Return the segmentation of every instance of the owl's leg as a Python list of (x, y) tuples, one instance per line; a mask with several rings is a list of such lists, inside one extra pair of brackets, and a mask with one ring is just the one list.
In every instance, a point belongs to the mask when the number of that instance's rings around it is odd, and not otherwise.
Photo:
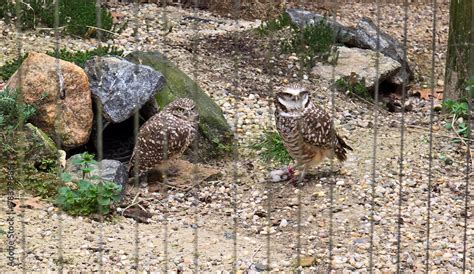
[(297, 175), (295, 175), (295, 171), (293, 169), (293, 173), (289, 180), (289, 183), (295, 186), (299, 185), (298, 184), (302, 185), (303, 183), (304, 178), (306, 174), (307, 168), (308, 167), (302, 164), (298, 164), (293, 168), (299, 168), (302, 166), (303, 166), (303, 170)]
[(167, 175), (173, 177), (177, 176), (179, 172), (178, 168), (174, 167), (176, 166), (172, 166), (170, 167), (169, 167), (167, 171), (166, 170)]

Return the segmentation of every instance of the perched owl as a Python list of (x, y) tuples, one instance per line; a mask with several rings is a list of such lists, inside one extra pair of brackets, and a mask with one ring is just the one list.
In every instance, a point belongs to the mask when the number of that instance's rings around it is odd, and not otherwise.
[[(297, 167), (301, 166), (312, 167), (317, 165), (323, 161), (326, 157), (333, 158), (335, 155), (340, 162), (347, 160), (346, 149), (352, 150), (339, 135), (336, 133), (329, 115), (322, 109), (316, 106), (311, 100), (309, 92), (298, 86), (292, 86), (276, 94), (275, 101), (276, 110), (275, 113), (277, 129), (283, 141), (286, 148), (291, 156), (296, 162)], [(289, 167), (289, 173), (294, 172)]]
[(174, 101), (167, 106), (160, 112), (153, 116), (140, 128), (129, 166), (129, 173), (134, 172), (134, 165), (138, 163), (138, 176), (145, 174), (152, 169), (156, 167), (161, 171), (166, 171), (169, 167), (170, 161), (180, 157), (192, 142), (197, 134), (199, 115), (193, 100), (186, 98), (182, 98)]

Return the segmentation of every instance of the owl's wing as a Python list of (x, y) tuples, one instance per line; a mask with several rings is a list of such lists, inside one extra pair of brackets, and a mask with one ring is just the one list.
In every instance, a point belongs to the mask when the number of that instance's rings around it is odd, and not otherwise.
[(140, 164), (140, 170), (150, 168), (163, 161), (172, 159), (180, 156), (186, 149), (192, 140), (195, 134), (195, 130), (189, 125), (172, 117), (168, 117), (164, 112), (153, 117), (149, 120), (141, 127), (137, 137), (137, 141), (130, 164), (131, 167), (134, 163), (134, 159), (138, 156)]
[(310, 144), (317, 147), (330, 148), (333, 146), (331, 141), (335, 136), (333, 130), (332, 122), (329, 115), (325, 111), (321, 109), (316, 107), (312, 107), (304, 113), (299, 125), (303, 140), (305, 143)]

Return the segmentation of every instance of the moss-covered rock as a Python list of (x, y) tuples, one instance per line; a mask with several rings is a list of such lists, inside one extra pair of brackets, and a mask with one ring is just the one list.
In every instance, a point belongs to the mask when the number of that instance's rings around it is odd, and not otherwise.
[(161, 108), (178, 98), (191, 98), (196, 102), (200, 116), (199, 130), (202, 135), (214, 149), (210, 152), (224, 151), (229, 148), (232, 140), (232, 132), (230, 127), (223, 115), (222, 110), (195, 82), (159, 52), (132, 52), (126, 58), (131, 61), (141, 64), (150, 66), (164, 75), (166, 80), (166, 83), (163, 89), (156, 94), (156, 99)]
[(25, 158), (27, 161), (36, 162), (46, 161), (49, 160), (56, 161), (57, 157), (57, 148), (53, 140), (44, 132), (30, 123), (25, 125), (26, 148), (25, 151)]

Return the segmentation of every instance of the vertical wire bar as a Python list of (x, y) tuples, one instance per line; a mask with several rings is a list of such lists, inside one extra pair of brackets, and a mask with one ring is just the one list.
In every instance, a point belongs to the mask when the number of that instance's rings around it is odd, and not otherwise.
[[(303, 168), (301, 173), (299, 177), (296, 184), (297, 192), (297, 239), (297, 252), (296, 256), (297, 268), (297, 273), (301, 273), (301, 234), (302, 228), (301, 224), (302, 220), (302, 183), (306, 174), (306, 170), (307, 168), (306, 164), (303, 164)], [(300, 67), (298, 71), (298, 77), (301, 81), (304, 79), (305, 61), (301, 59), (305, 57), (300, 57)], [(300, 133), (298, 142), (299, 144), (298, 154), (299, 158), (302, 158), (303, 150), (302, 152), (303, 143), (303, 139)], [(297, 132), (301, 133), (301, 119), (297, 119)], [(300, 31), (300, 38), (299, 36), (300, 41), (304, 41), (303, 31)], [(304, 0), (300, 0), (299, 3), (302, 7), (307, 2)], [(302, 24), (300, 27), (301, 28), (305, 27)]]
[[(103, 111), (102, 106), (99, 100), (96, 100), (96, 130), (97, 134), (96, 138), (97, 146), (96, 145), (97, 161), (100, 162), (103, 158)], [(103, 267), (104, 233), (104, 226), (103, 228), (104, 221), (102, 207), (98, 204), (99, 222), (99, 234), (98, 236), (99, 244), (98, 248), (99, 252), (99, 272), (103, 272)], [(101, 0), (96, 0), (95, 5), (97, 34), (96, 38), (99, 44), (99, 49), (101, 46), (102, 37), (103, 39), (101, 28), (102, 30)], [(102, 176), (102, 170), (101, 165), (98, 165), (99, 178)], [(99, 189), (104, 186), (101, 179), (98, 184)], [(102, 192), (98, 191), (98, 199), (101, 200), (102, 198)]]
[(429, 273), (430, 269), (429, 265), (430, 255), (430, 234), (431, 202), (432, 178), (432, 163), (433, 159), (432, 155), (433, 145), (433, 130), (434, 112), (435, 80), (435, 62), (436, 40), (437, 9), (437, 1), (433, 0), (433, 14), (432, 37), (432, 48), (431, 71), (431, 87), (430, 110), (430, 124), (429, 151), (428, 183), (427, 212), (427, 227), (426, 236), (425, 269), (425, 273)]
[[(468, 105), (468, 128), (466, 160), (466, 180), (464, 192), (465, 193), (464, 208), (464, 220), (463, 243), (463, 262), (462, 267), (463, 273), (466, 273), (467, 255), (467, 242), (468, 234), (467, 236), (468, 222), (467, 224), (469, 211), (468, 213), (469, 190), (470, 176), (472, 168), (471, 140), (472, 133), (471, 131), (472, 127), (471, 123), (472, 119), (471, 115), (472, 109), (472, 95), (474, 92), (474, 20), (471, 19), (471, 31), (470, 48), (469, 50), (470, 54), (470, 58), (468, 62), (469, 66), (467, 70), (469, 79), (467, 91)], [(474, 15), (474, 5), (471, 5), (472, 9), (471, 14)], [(471, 261), (471, 265), (473, 264)]]
[[(26, 250), (26, 235), (25, 216), (23, 204), (23, 198), (20, 192), (18, 191), (19, 196), (20, 210), (21, 241), (21, 246), (22, 250), (21, 257), (20, 261), (21, 261), (22, 270), (25, 274), (26, 270), (26, 256), (25, 258)], [(22, 151), (24, 148), (25, 137), (23, 134), (19, 134), (19, 139), (20, 153), (19, 157), (15, 157), (17, 162), (16, 164), (11, 163), (10, 168), (13, 174), (14, 179), (14, 171), (12, 166), (16, 166), (18, 170), (17, 175), (20, 180), (23, 176), (23, 165), (25, 153)], [(22, 12), (20, 7), (20, 3), (16, 2), (15, 4), (15, 8), (17, 16), (16, 29), (16, 41), (18, 52), (18, 57), (21, 61), (22, 51), (22, 47), (21, 28)], [(19, 92), (19, 96), (17, 96), (17, 104), (24, 104), (22, 87), (22, 83), (23, 71), (20, 66), (18, 78), (18, 89), (14, 92)], [(24, 113), (21, 113), (19, 119), (19, 128), (22, 130), (24, 123), (25, 125), (24, 117)], [(12, 183), (14, 183), (15, 179)]]
[[(168, 273), (169, 266), (168, 259), (168, 235), (169, 231), (168, 222), (168, 212), (166, 208), (165, 208), (163, 213), (164, 217), (163, 219), (164, 223), (163, 240), (164, 265), (164, 273)], [(161, 13), (163, 28), (164, 30), (168, 31), (168, 17), (167, 10), (168, 0), (160, 0), (162, 8), (162, 15)], [(164, 133), (165, 138), (163, 147), (163, 151), (164, 159), (167, 159), (168, 155), (167, 153), (168, 149), (168, 132)], [(165, 172), (163, 181), (164, 183), (164, 193), (167, 194), (168, 190), (168, 185), (167, 178)], [(165, 34), (163, 37), (163, 45), (166, 46), (167, 42), (167, 37)], [(167, 66), (164, 66), (165, 71)], [(165, 72), (164, 75), (168, 75)]]
[[(400, 133), (401, 131), (400, 146), (399, 173), (398, 213), (397, 222), (397, 273), (401, 273), (401, 240), (402, 210), (403, 181), (404, 173), (403, 175), (404, 167), (404, 147), (405, 125), (405, 107), (406, 87), (408, 79), (403, 79), (402, 86), (402, 98), (401, 102), (402, 106), (401, 121)], [(407, 41), (408, 33), (407, 29), (408, 13), (408, 0), (404, 0), (404, 29), (403, 27), (404, 34), (403, 44), (404, 54), (402, 67), (402, 71), (408, 78), (407, 57)]]
[(376, 58), (375, 62), (376, 72), (376, 79), (374, 99), (374, 109), (373, 136), (372, 173), (371, 196), (370, 224), (370, 236), (369, 259), (369, 273), (373, 273), (373, 267), (374, 235), (374, 224), (375, 202), (375, 195), (376, 173), (377, 142), (378, 124), (378, 113), (379, 91), (379, 76), (380, 70), (379, 66), (380, 56), (380, 1), (376, 0), (376, 12), (377, 22), (376, 45)]
[[(267, 70), (266, 72), (269, 76), (267, 77), (270, 79), (267, 87), (269, 95), (270, 93), (273, 97), (274, 89), (273, 82), (271, 78), (274, 72), (272, 63), (274, 55), (274, 41), (273, 36), (270, 36), (267, 46), (266, 59), (268, 61), (265, 65)], [(271, 185), (267, 183), (265, 188), (266, 188), (268, 198), (266, 202), (267, 220), (267, 231), (271, 231), (272, 226), (271, 217), (272, 208), (273, 192)], [(266, 239), (266, 263), (269, 269), (271, 265), (271, 234), (267, 232)], [(269, 126), (266, 128), (271, 128), (273, 124), (273, 118), (274, 114), (272, 112), (272, 101), (269, 101), (268, 105), (269, 115)], [(271, 19), (271, 15), (269, 11), (266, 18), (267, 21)], [(275, 5), (275, 1), (273, 0), (271, 2), (273, 7)]]
[[(331, 273), (332, 269), (333, 254), (334, 222), (334, 213), (333, 215), (334, 207), (334, 193), (335, 177), (333, 182), (329, 182), (329, 233), (328, 256), (328, 273)], [(331, 90), (331, 124), (334, 129), (331, 135), (332, 150), (335, 151), (336, 139), (336, 133), (334, 121), (334, 117), (336, 117), (335, 102), (336, 91), (335, 78), (335, 70), (337, 59), (332, 63), (331, 76), (331, 81), (332, 85)], [(334, 22), (337, 22), (336, 14), (336, 10), (331, 10), (331, 15)], [(330, 167), (331, 171), (334, 171), (334, 158), (330, 158)], [(333, 53), (330, 58), (335, 58), (337, 55), (337, 48), (331, 49)], [(334, 34), (333, 46), (336, 44), (336, 34)]]
[[(194, 85), (192, 90), (193, 94), (191, 96), (194, 101), (197, 97), (196, 93), (198, 89), (198, 67), (199, 63), (197, 58), (198, 42), (199, 37), (198, 34), (199, 30), (198, 29), (197, 23), (194, 19), (193, 24), (192, 49), (193, 78)], [(194, 226), (192, 227), (193, 231), (193, 260), (194, 268), (193, 273), (199, 273), (199, 251), (198, 253), (199, 245), (199, 229), (198, 231), (199, 223), (199, 214), (198, 207), (194, 205)], [(193, 185), (198, 186), (197, 178), (198, 174), (197, 166), (198, 156), (197, 152), (198, 148), (198, 141), (196, 137), (192, 144), (193, 149), (192, 158), (193, 167), (192, 172), (192, 177)], [(193, 7), (193, 15), (196, 19), (197, 15), (198, 4), (197, 0), (194, 0)], [(199, 195), (197, 190), (194, 195), (194, 197), (198, 202)]]
[[(235, 111), (234, 122), (233, 151), (233, 174), (232, 195), (233, 217), (233, 238), (232, 255), (233, 259), (232, 268), (232, 273), (237, 273), (237, 247), (238, 241), (237, 237), (238, 227), (238, 223), (237, 186), (239, 180), (237, 172), (238, 168), (239, 154), (238, 146), (239, 148), (238, 137), (239, 137), (237, 129), (238, 129), (239, 112), (238, 111), (238, 104), (240, 101), (240, 96), (236, 95), (233, 106)], [(234, 48), (233, 52), (234, 56), (233, 61), (234, 84), (232, 88), (237, 95), (240, 81), (239, 80), (240, 52), (236, 52), (239, 48), (240, 36), (238, 33), (234, 37)], [(238, 26), (240, 22), (240, 9), (241, 5), (240, 0), (233, 0), (233, 15), (235, 19), (235, 22)]]
[[(63, 100), (67, 95), (64, 90), (63, 83), (62, 71), (61, 71), (59, 55), (60, 49), (60, 42), (59, 17), (60, 0), (56, 0), (54, 4), (54, 20), (55, 52), (56, 72), (58, 79), (58, 84), (59, 100)], [(58, 210), (58, 254), (59, 268), (58, 272), (61, 273), (63, 272), (63, 236), (63, 214), (62, 210)], [(58, 99), (56, 96), (55, 100), (56, 110), (56, 114), (55, 121), (61, 116), (62, 106), (58, 103)], [(55, 142), (58, 149), (61, 149), (62, 143), (61, 137), (58, 133), (55, 138)], [(59, 174), (62, 171), (58, 171)]]
[[(164, 258), (165, 262), (164, 269), (164, 273), (168, 273), (169, 267), (168, 256), (169, 258), (168, 243), (168, 212), (165, 208), (164, 217), (164, 224), (165, 222), (164, 233), (163, 241), (164, 249)], [(164, 155), (163, 159), (166, 160), (168, 159), (168, 149), (170, 133), (166, 127), (164, 136), (163, 155)], [(167, 195), (168, 191), (168, 180), (166, 172), (164, 172), (163, 175), (163, 182), (165, 186), (164, 191)]]
[[(470, 176), (472, 167), (471, 164), (472, 163), (471, 148), (470, 141), (471, 143), (471, 123), (472, 119), (471, 115), (472, 107), (472, 95), (473, 89), (469, 87), (467, 91), (468, 92), (467, 96), (468, 100), (468, 111), (467, 118), (468, 122), (467, 131), (467, 139), (466, 146), (467, 144), (466, 155), (466, 175), (464, 204), (464, 213), (463, 211), (464, 216), (463, 241), (463, 260), (462, 267), (463, 273), (466, 273), (467, 249), (467, 228), (468, 226), (467, 221), (469, 212), (468, 211), (469, 189)], [(474, 53), (471, 48), (471, 57)], [(470, 64), (472, 67), (473, 63)]]
[[(134, 264), (135, 272), (138, 273), (139, 269), (140, 241), (139, 237), (140, 235), (139, 228), (139, 224), (138, 220), (135, 220), (134, 227)], [(137, 0), (133, 2), (134, 25), (133, 28), (134, 42), (134, 46), (137, 51), (138, 47), (139, 39), (138, 34), (139, 16), (138, 18), (140, 0)], [(141, 153), (136, 153), (134, 160), (134, 188), (140, 193), (140, 175), (139, 173), (140, 167)], [(138, 102), (135, 102), (136, 104), (133, 117), (135, 144), (136, 144), (138, 140), (139, 126), (139, 111)], [(138, 62), (135, 66), (135, 72), (138, 73)], [(138, 96), (136, 100), (138, 101)]]

